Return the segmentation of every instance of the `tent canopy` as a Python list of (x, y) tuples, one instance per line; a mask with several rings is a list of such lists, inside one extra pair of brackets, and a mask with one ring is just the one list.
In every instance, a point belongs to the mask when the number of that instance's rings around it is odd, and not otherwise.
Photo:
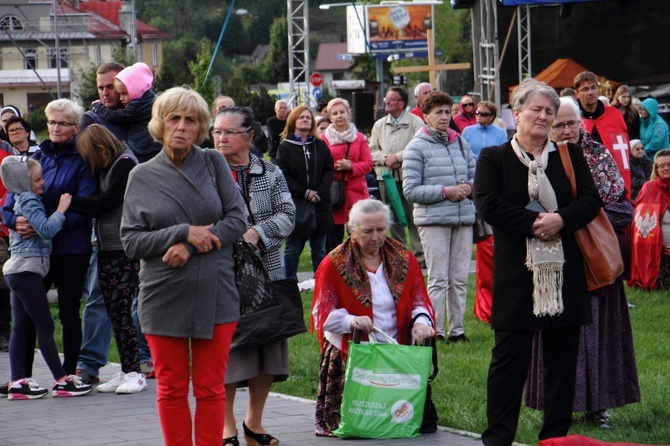
[[(584, 71), (591, 71), (573, 60), (569, 58), (559, 58), (542, 71), (535, 76), (535, 79), (546, 83), (558, 91), (564, 88), (572, 88), (575, 76)], [(596, 74), (600, 80), (601, 90), (604, 88), (611, 91), (610, 96), (621, 83), (607, 79)], [(519, 85), (514, 85), (509, 88), (510, 97), (514, 89)]]

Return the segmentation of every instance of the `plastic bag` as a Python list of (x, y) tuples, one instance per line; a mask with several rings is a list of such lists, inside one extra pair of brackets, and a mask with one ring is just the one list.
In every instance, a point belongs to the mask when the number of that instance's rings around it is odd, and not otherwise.
[[(333, 431), (335, 435), (342, 438), (410, 438), (419, 436), (419, 430), (422, 424), (428, 377), (432, 358), (432, 351), (431, 347), (410, 346), (387, 343), (377, 343), (359, 344), (350, 342), (345, 375), (345, 382), (341, 408), (341, 419), (338, 430)], [(396, 341), (382, 333), (390, 341)]]

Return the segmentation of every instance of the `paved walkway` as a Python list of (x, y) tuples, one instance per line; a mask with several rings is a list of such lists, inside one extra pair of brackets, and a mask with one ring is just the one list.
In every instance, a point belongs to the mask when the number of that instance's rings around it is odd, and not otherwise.
[[(49, 395), (39, 400), (21, 401), (0, 400), (0, 445), (55, 446), (129, 445), (138, 446), (157, 446), (163, 444), (156, 408), (155, 380), (149, 380), (149, 390), (133, 395), (102, 394), (95, 391), (83, 397), (55, 399)], [(474, 446), (481, 443), (465, 433), (460, 434), (442, 428), (437, 432), (412, 439), (382, 440), (343, 440), (335, 438), (318, 438), (313, 433), (314, 402), (278, 394), (271, 394), (266, 405), (264, 423), (267, 430), (280, 439), (282, 446), (316, 446), (320, 445), (371, 446), (401, 445), (416, 446), (436, 445), (449, 446)], [(50, 387), (52, 378), (39, 352), (35, 356), (34, 378), (43, 386)], [(244, 391), (237, 391), (236, 415), (240, 429), (248, 394)], [(9, 376), (9, 354), (0, 352), (0, 381), (5, 382)], [(101, 370), (101, 379), (106, 380), (121, 369), (118, 364), (109, 364)], [(243, 437), (239, 436), (243, 445)]]

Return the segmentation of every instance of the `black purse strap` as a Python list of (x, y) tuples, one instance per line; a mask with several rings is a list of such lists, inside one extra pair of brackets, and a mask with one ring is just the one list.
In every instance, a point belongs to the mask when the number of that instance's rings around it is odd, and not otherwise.
[[(437, 351), (434, 338), (430, 338), (423, 341), (423, 346), (432, 347), (432, 358), (433, 372), (428, 377), (428, 382), (432, 382), (439, 372)], [(431, 320), (429, 315), (425, 313), (420, 313), (413, 317), (409, 325), (409, 330), (407, 339), (411, 340), (411, 331), (414, 325), (419, 317), (424, 316)]]
[[(347, 159), (348, 161), (350, 150), (350, 144), (351, 143), (347, 142), (347, 148), (345, 152), (345, 155), (343, 159)], [(341, 172), (340, 175), (340, 180), (344, 180), (346, 175), (346, 172)]]

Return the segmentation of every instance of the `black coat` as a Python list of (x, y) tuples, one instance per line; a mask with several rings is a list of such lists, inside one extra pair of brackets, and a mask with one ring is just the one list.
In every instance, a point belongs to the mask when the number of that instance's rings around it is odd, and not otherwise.
[(588, 224), (597, 214), (601, 206), (601, 201), (580, 146), (573, 144), (568, 145), (575, 173), (578, 197), (573, 202), (569, 180), (565, 173), (557, 150), (550, 152), (548, 164), (545, 172), (554, 190), (558, 206), (558, 213), (564, 221), (564, 228), (560, 231), (565, 257), (563, 291), (564, 312), (556, 317), (537, 317), (533, 315), (532, 293), (533, 289), (532, 274), (525, 265), (526, 253), (526, 239), (531, 233), (531, 226), (539, 213), (524, 209), (529, 201), (528, 188), (528, 169), (518, 159), (510, 143), (501, 146), (485, 148), (478, 158), (474, 183), (474, 197), (477, 211), (493, 228), (495, 244), (494, 251), (494, 279), (491, 327), (497, 330), (520, 330), (589, 324), (591, 320), (590, 301), (587, 294), (581, 253), (572, 232)]
[(330, 150), (323, 140), (316, 138), (304, 144), (304, 148), (309, 152), (309, 157), (304, 150), (302, 142), (288, 139), (284, 139), (280, 144), (277, 151), (276, 164), (284, 174), (293, 199), (299, 198), (305, 199), (307, 189), (316, 191), (321, 201), (315, 204), (317, 223), (317, 232), (322, 235), (328, 234), (332, 229), (334, 224), (330, 190), (334, 176), (334, 165)]

